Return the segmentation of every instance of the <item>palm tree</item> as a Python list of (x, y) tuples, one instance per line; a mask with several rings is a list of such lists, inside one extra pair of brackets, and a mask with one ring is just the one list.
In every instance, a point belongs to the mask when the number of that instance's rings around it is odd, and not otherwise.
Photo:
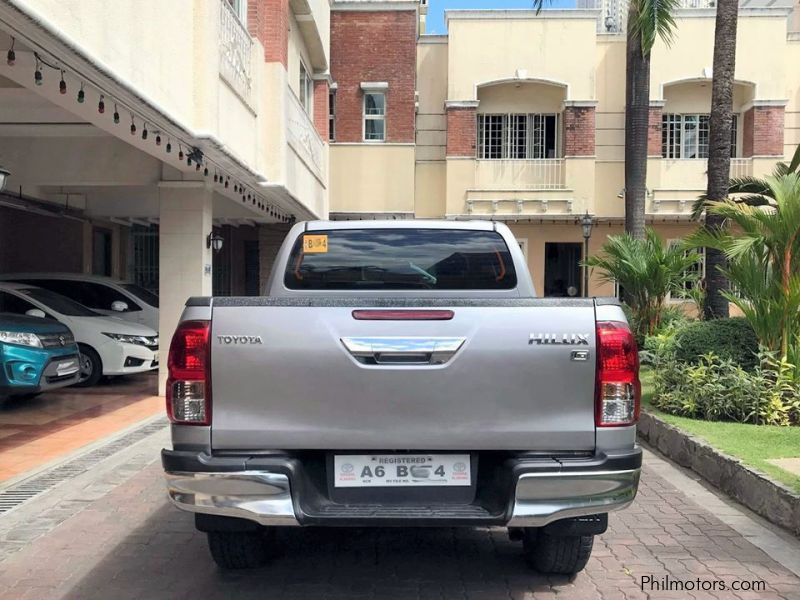
[(652, 48), (659, 37), (669, 46), (674, 36), (675, 23), (672, 15), (679, 5), (679, 0), (629, 0), (626, 58), (625, 164), (625, 231), (637, 239), (645, 239), (645, 205), (647, 170), (647, 158), (650, 100), (650, 60)]
[(660, 323), (667, 294), (683, 294), (687, 283), (695, 283), (698, 274), (693, 268), (699, 261), (700, 255), (676, 245), (666, 245), (652, 228), (646, 228), (645, 239), (638, 239), (627, 233), (609, 236), (600, 254), (588, 258), (585, 263), (588, 267), (600, 269), (600, 276), (603, 281), (617, 283), (625, 290), (626, 300), (633, 314), (632, 325), (639, 339), (656, 331)]
[(769, 349), (778, 352), (783, 360), (788, 359), (790, 350), (797, 353), (800, 331), (800, 172), (787, 172), (759, 180), (749, 178), (751, 186), (764, 184), (763, 190), (753, 192), (746, 203), (728, 199), (721, 201), (705, 201), (706, 212), (734, 224), (736, 229), (720, 227), (715, 229), (703, 228), (687, 238), (687, 244), (714, 248), (722, 252), (730, 264), (721, 271), (735, 284), (736, 292), (722, 291), (723, 297), (737, 305), (754, 328), (761, 343)]
[[(709, 125), (709, 141), (708, 174), (706, 197), (713, 202), (727, 198), (730, 176), (732, 113), (738, 15), (738, 0), (717, 0), (712, 85), (712, 98)], [(706, 299), (703, 309), (705, 318), (725, 318), (729, 316), (729, 304), (722, 292), (727, 288), (727, 281), (724, 275), (725, 258), (722, 252), (714, 248), (706, 248)], [(717, 229), (723, 225), (722, 217), (710, 212), (706, 217), (706, 228)]]

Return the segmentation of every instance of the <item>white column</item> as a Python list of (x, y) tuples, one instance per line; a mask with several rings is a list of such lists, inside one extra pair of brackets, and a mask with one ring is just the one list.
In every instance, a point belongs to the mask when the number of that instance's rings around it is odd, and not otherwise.
[(159, 182), (160, 221), (159, 226), (159, 325), (160, 349), (159, 394), (164, 395), (167, 372), (167, 353), (170, 341), (187, 299), (192, 296), (210, 296), (212, 292), (212, 255), (205, 240), (212, 229), (212, 192), (204, 182)]

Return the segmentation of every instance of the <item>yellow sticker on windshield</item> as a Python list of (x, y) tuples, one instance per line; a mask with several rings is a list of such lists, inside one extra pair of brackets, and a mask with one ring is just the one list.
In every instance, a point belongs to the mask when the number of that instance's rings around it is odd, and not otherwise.
[(324, 235), (304, 235), (303, 240), (303, 253), (328, 253), (328, 235), (322, 234)]

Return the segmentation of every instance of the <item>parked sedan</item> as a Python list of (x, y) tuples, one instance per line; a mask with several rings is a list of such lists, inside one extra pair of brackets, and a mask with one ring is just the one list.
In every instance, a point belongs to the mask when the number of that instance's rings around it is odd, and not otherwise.
[(159, 300), (158, 296), (136, 284), (102, 276), (74, 273), (15, 273), (0, 275), (0, 281), (12, 281), (34, 285), (59, 293), (97, 312), (110, 316), (116, 316), (128, 321), (145, 325), (158, 331)]
[(44, 391), (71, 385), (78, 382), (80, 373), (78, 347), (69, 328), (62, 324), (52, 320), (7, 313), (0, 313), (0, 401), (11, 396), (32, 396)]
[(113, 317), (107, 317), (52, 291), (22, 283), (0, 282), (0, 312), (5, 312), (54, 319), (68, 326), (74, 333), (80, 352), (80, 380), (78, 385), (88, 386), (96, 384), (102, 375), (124, 375), (148, 371), (158, 367), (158, 333), (148, 327)]

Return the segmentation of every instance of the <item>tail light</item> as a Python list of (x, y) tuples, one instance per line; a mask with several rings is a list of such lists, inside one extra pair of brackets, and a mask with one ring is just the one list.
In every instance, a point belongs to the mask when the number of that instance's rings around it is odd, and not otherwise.
[(170, 344), (168, 359), (168, 375), (166, 393), (167, 413), (171, 423), (193, 425), (210, 425), (211, 421), (210, 354), (209, 344), (210, 321), (187, 321), (179, 324)]
[(635, 424), (639, 417), (641, 393), (641, 387), (639, 379), (639, 366), (638, 351), (635, 339), (628, 326), (622, 322), (600, 321), (596, 325), (597, 348), (596, 402), (595, 417), (597, 427), (627, 426)]

